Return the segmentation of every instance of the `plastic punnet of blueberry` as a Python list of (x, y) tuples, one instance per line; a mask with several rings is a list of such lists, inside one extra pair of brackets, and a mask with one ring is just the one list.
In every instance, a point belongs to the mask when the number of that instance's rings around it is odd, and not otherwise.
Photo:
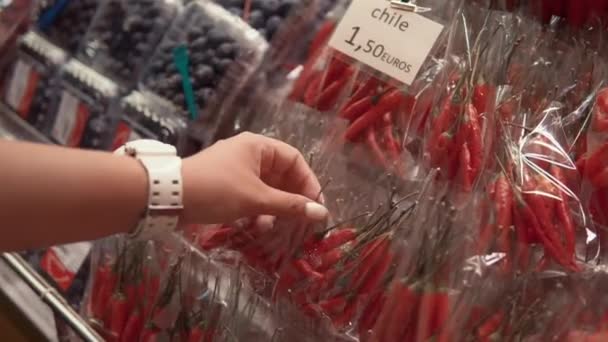
[(187, 47), (189, 64), (188, 72), (199, 111), (203, 110), (210, 102), (212, 96), (229, 68), (239, 56), (241, 48), (238, 42), (220, 25), (213, 25), (213, 22), (202, 13), (189, 11), (189, 7), (177, 21), (157, 48), (155, 54), (149, 63), (143, 83), (149, 90), (166, 99), (187, 113), (187, 107), (184, 92), (182, 78), (174, 62), (174, 49), (182, 45)]
[(91, 28), (84, 51), (88, 58), (96, 58), (99, 52), (106, 61), (100, 61), (102, 69), (125, 83), (133, 83), (137, 78), (137, 74), (141, 69), (162, 37), (163, 33), (170, 24), (176, 10), (175, 6), (167, 4), (164, 0), (108, 0), (100, 9), (100, 13), (96, 18)]
[[(288, 17), (298, 0), (218, 0), (217, 2), (231, 13), (242, 18), (252, 27), (260, 32), (267, 40), (271, 40), (284, 20)], [(249, 10), (247, 13), (247, 3), (249, 3)]]
[[(65, 8), (56, 16), (54, 21), (44, 31), (53, 42), (64, 48), (71, 53), (76, 52), (96, 12), (100, 0), (73, 0), (68, 2)], [(52, 0), (47, 2), (46, 6), (40, 10), (40, 15), (44, 15), (47, 11), (51, 10), (61, 1), (57, 0)]]

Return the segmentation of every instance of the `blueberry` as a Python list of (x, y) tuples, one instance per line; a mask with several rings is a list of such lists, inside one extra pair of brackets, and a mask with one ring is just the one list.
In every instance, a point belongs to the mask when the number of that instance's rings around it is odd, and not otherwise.
[(188, 41), (192, 42), (193, 41), (200, 37), (205, 38), (203, 37), (205, 33), (205, 32), (199, 28), (192, 28), (187, 34)]
[(229, 40), (230, 39), (228, 35), (222, 30), (220, 28), (214, 27), (216, 28), (212, 28), (207, 34), (207, 36), (211, 48), (215, 48), (216, 47), (222, 43)]
[(297, 1), (298, 0), (280, 0), (280, 5), (277, 13), (283, 17), (287, 17), (292, 8), (294, 7)]
[(237, 48), (234, 44), (228, 43), (223, 43), (217, 48), (216, 53), (217, 51), (217, 56), (224, 58), (234, 58), (236, 54), (237, 50)]
[(255, 28), (260, 28), (264, 26), (264, 15), (262, 11), (260, 10), (252, 10), (250, 14), (248, 20), (249, 25)]
[[(215, 91), (211, 88), (203, 88), (196, 94), (201, 96), (199, 97), (207, 103), (209, 103), (215, 95)], [(200, 95), (199, 93), (200, 91)]]
[(216, 65), (216, 68), (220, 74), (225, 72), (231, 66), (234, 61), (233, 60), (228, 58), (223, 58), (225, 59), (221, 59)]
[(273, 16), (267, 20), (266, 25), (266, 29), (269, 35), (272, 36), (280, 26), (282, 22), (282, 18), (278, 16)]
[(204, 58), (204, 62), (208, 64), (212, 64), (217, 58), (216, 53), (212, 50), (208, 50), (203, 53)]
[(207, 38), (203, 37), (200, 37), (195, 40), (189, 45), (190, 49), (194, 51), (204, 51), (204, 50), (206, 47), (208, 42)]
[(205, 65), (199, 65), (193, 74), (194, 79), (195, 79), (200, 86), (206, 86), (211, 85), (215, 77), (214, 69), (209, 66)]
[(167, 79), (168, 87), (175, 89), (181, 89), (182, 87), (182, 80), (180, 75), (173, 75)]
[(201, 64), (205, 62), (205, 55), (204, 53), (200, 51), (197, 51), (190, 54), (190, 60), (192, 65), (197, 65)]
[(279, 0), (265, 0), (262, 5), (261, 8), (267, 16), (275, 15), (278, 11), (280, 6), (280, 4)]
[(181, 107), (185, 107), (185, 97), (183, 93), (176, 93), (172, 98), (174, 103), (180, 106)]

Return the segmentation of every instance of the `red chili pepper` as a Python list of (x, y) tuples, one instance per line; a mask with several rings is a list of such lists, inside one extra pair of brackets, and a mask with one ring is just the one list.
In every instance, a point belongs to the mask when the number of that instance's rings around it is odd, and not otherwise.
[(364, 250), (359, 257), (359, 263), (353, 275), (351, 283), (355, 290), (360, 288), (366, 278), (373, 270), (376, 265), (380, 262), (382, 257), (388, 254), (388, 249), (391, 241), (385, 237), (379, 237), (369, 243), (369, 249)]
[(402, 342), (405, 334), (409, 332), (415, 331), (416, 316), (419, 312), (420, 296), (413, 287), (408, 287), (403, 283), (399, 281), (392, 286), (397, 287), (392, 291), (395, 291), (394, 302), (389, 299), (388, 303), (393, 303), (391, 312), (387, 312), (386, 316), (384, 314), (377, 320), (380, 322), (385, 319), (387, 322), (383, 330), (374, 331), (375, 336), (380, 336), (376, 341), (389, 342)]
[(488, 319), (478, 328), (477, 333), (477, 338), (482, 339), (487, 338), (498, 331), (502, 323), (504, 318), (504, 313), (501, 311), (499, 311), (493, 315)]
[(376, 133), (374, 128), (369, 128), (366, 134), (366, 140), (367, 144), (371, 150), (373, 156), (376, 162), (381, 166), (388, 169), (390, 165), (384, 154), (384, 153), (379, 144), (376, 137)]
[(358, 320), (358, 327), (359, 335), (363, 337), (369, 334), (376, 323), (379, 316), (382, 311), (386, 301), (386, 294), (382, 291), (380, 291), (374, 295), (367, 304)]
[(198, 326), (194, 326), (189, 332), (188, 337), (188, 342), (203, 342), (203, 340), (205, 336), (205, 331), (202, 327)]
[(479, 175), (481, 168), (483, 156), (481, 129), (479, 118), (479, 111), (477, 111), (473, 105), (469, 104), (466, 109), (466, 139), (471, 155), (471, 165), (474, 178), (475, 178)]
[(440, 135), (449, 130), (452, 125), (458, 114), (462, 112), (462, 104), (459, 96), (456, 95), (457, 90), (446, 99), (437, 116), (433, 119), (430, 139), (432, 141), (439, 137)]
[(118, 337), (122, 336), (122, 334), (126, 324), (128, 318), (129, 312), (127, 312), (128, 306), (127, 299), (123, 293), (118, 293), (113, 295), (109, 302), (111, 314), (109, 324), (109, 329), (113, 335)]
[(357, 233), (356, 229), (350, 228), (345, 228), (339, 229), (333, 231), (326, 236), (321, 239), (316, 245), (309, 245), (312, 247), (305, 248), (305, 251), (311, 251), (313, 250), (319, 253), (324, 253), (339, 247), (353, 240), (357, 237)]
[(339, 116), (350, 121), (355, 120), (365, 113), (371, 109), (374, 104), (378, 101), (378, 97), (376, 96), (369, 95), (351, 104), (347, 107), (340, 111)]
[(345, 134), (345, 138), (350, 141), (354, 141), (367, 129), (371, 129), (375, 123), (379, 121), (385, 113), (398, 109), (404, 99), (403, 93), (398, 89), (394, 89), (383, 95), (376, 105), (352, 123), (347, 130)]
[(505, 262), (503, 265), (505, 271), (510, 271), (510, 257), (511, 251), (510, 244), (510, 228), (512, 224), (513, 194), (511, 187), (507, 180), (505, 175), (501, 173), (496, 182), (496, 191), (495, 195), (496, 211), (496, 222), (499, 235), (499, 245), (501, 252), (506, 253)]
[(494, 86), (493, 86), (488, 83), (485, 83), (476, 85), (473, 92), (472, 103), (477, 112), (479, 116), (479, 122), (481, 127), (483, 127), (484, 120), (481, 114), (487, 112), (489, 108), (490, 101), (494, 99), (496, 90)]
[(471, 154), (467, 143), (465, 143), (461, 146), (460, 150), (459, 165), (460, 163), (461, 185), (466, 193), (472, 191), (474, 173), (473, 175), (473, 169), (471, 165)]
[(298, 259), (293, 262), (293, 263), (296, 269), (311, 280), (318, 279), (322, 279), (323, 275), (320, 273), (314, 270), (312, 267), (306, 260), (302, 259)]
[(144, 319), (143, 314), (140, 310), (136, 310), (131, 313), (129, 317), (125, 326), (124, 331), (121, 337), (121, 342), (126, 342), (139, 341), (144, 325)]
[(344, 254), (340, 248), (336, 248), (336, 249), (323, 253), (319, 255), (313, 255), (310, 257), (311, 261), (311, 266), (320, 273), (324, 272), (336, 264), (340, 260), (341, 260)]
[(348, 299), (343, 295), (339, 295), (330, 299), (320, 301), (318, 305), (321, 310), (326, 314), (331, 316), (340, 312), (344, 310), (344, 309), (348, 303)]
[[(431, 329), (434, 335), (440, 334), (443, 329), (447, 329), (446, 334), (441, 334), (447, 337), (448, 334), (453, 333), (447, 330), (448, 322), (450, 318), (450, 314), (451, 306), (450, 297), (446, 291), (440, 291), (435, 293), (434, 304), (434, 308), (432, 324)], [(441, 340), (445, 340), (445, 338)]]
[(387, 149), (393, 158), (393, 159), (398, 160), (399, 154), (401, 151), (401, 147), (399, 143), (395, 139), (394, 134), (393, 136), (394, 130), (392, 118), (391, 113), (386, 113), (383, 117), (383, 138)]
[(379, 86), (379, 82), (377, 78), (370, 76), (360, 87), (356, 89), (343, 108), (346, 108), (368, 96), (375, 96), (380, 95), (377, 93)]
[(93, 318), (102, 318), (103, 312), (101, 303), (105, 303), (100, 299), (100, 295), (102, 295), (103, 288), (105, 283), (109, 281), (110, 274), (112, 271), (110, 265), (105, 264), (98, 267), (95, 273), (92, 287), (91, 294), (89, 301), (89, 309)]
[(140, 342), (159, 342), (162, 333), (161, 330), (155, 327), (151, 326), (152, 327), (146, 327), (142, 333), (141, 337)]
[(322, 91), (317, 102), (317, 109), (321, 111), (327, 111), (331, 109), (336, 105), (339, 98), (345, 86), (349, 80), (352, 73), (352, 69), (348, 68), (341, 76), (339, 79), (334, 81)]
[(349, 64), (340, 59), (335, 56), (330, 59), (330, 60), (327, 66), (324, 77), (323, 82), (321, 86), (321, 90), (326, 90), (328, 86), (332, 84), (337, 81), (343, 80), (346, 78), (345, 75), (352, 74), (352, 68), (349, 68)]
[(599, 173), (602, 171), (607, 163), (608, 157), (608, 143), (604, 143), (604, 144), (594, 151), (587, 160), (585, 167), (585, 174), (589, 179), (593, 179)]
[[(566, 252), (573, 257), (575, 253), (575, 249), (576, 239), (575, 234), (576, 234), (573, 220), (567, 204), (568, 202), (568, 197), (561, 190), (560, 193), (561, 201), (556, 201), (556, 209), (557, 216), (564, 231), (564, 239)], [(553, 165), (551, 169), (552, 174), (557, 180), (563, 184), (565, 184), (565, 177), (561, 168)]]
[(234, 228), (230, 227), (219, 227), (217, 228), (211, 228), (204, 231), (199, 238), (199, 246), (204, 250), (209, 250), (217, 248), (226, 245), (229, 240), (236, 232)]
[(530, 251), (529, 244), (534, 243), (540, 242), (535, 233), (526, 225), (520, 212), (515, 206), (513, 209), (513, 217), (514, 225), (516, 230), (517, 244), (516, 258), (517, 264), (520, 269), (524, 271), (528, 270), (529, 266), (530, 258)]
[(361, 286), (357, 291), (358, 295), (369, 294), (371, 293), (381, 285), (383, 280), (390, 268), (393, 261), (394, 255), (388, 251), (388, 248), (383, 249), (381, 255), (379, 252), (378, 260), (373, 267), (368, 273), (363, 282)]
[[(534, 210), (524, 202), (520, 200), (518, 202), (518, 210), (521, 210), (522, 215), (524, 222), (532, 228), (539, 237), (542, 242), (546, 252), (557, 262), (563, 266), (573, 271), (579, 271), (579, 268), (573, 260), (567, 256), (563, 247), (559, 245), (559, 239), (555, 237), (555, 233), (552, 229), (551, 225), (546, 222), (546, 214), (544, 206), (539, 200), (538, 195), (532, 194), (525, 197), (532, 203)], [(539, 219), (535, 214), (535, 213), (539, 215)]]
[(137, 304), (139, 303), (140, 297), (138, 297), (138, 285), (140, 284), (129, 284), (125, 286), (125, 289), (124, 293), (127, 300), (127, 306), (126, 311), (129, 313), (135, 310)]
[(312, 108), (316, 108), (317, 101), (320, 93), (321, 92), (321, 88), (322, 76), (320, 72), (316, 72), (311, 78), (311, 79), (307, 86), (306, 91), (304, 95), (304, 104)]
[(448, 151), (451, 149), (455, 139), (451, 133), (443, 132), (436, 140), (428, 142), (431, 144), (429, 151), (430, 157), (430, 162), (432, 167), (439, 167), (445, 164), (445, 160), (448, 155)]
[(330, 38), (334, 31), (336, 23), (332, 20), (326, 20), (321, 26), (312, 41), (309, 47), (308, 54), (309, 58), (314, 57), (318, 54), (321, 49), (325, 46), (327, 42)]
[(357, 311), (357, 300), (350, 300), (346, 306), (343, 311), (332, 318), (332, 322), (336, 328), (341, 329), (349, 325), (352, 321)]
[(109, 303), (116, 285), (118, 278), (116, 274), (111, 270), (108, 275), (104, 282), (100, 288), (100, 292), (97, 298), (97, 303), (94, 303), (94, 312), (96, 312), (96, 317), (100, 319), (105, 321), (106, 317), (110, 312)]
[(597, 188), (603, 188), (608, 186), (608, 166), (594, 175), (591, 179), (591, 184)]

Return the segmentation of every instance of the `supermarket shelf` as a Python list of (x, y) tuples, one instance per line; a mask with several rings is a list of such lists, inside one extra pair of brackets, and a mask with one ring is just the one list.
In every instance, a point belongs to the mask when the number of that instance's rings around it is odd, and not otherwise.
[(6, 138), (16, 140), (23, 140), (33, 142), (48, 143), (52, 143), (50, 140), (22, 119), (11, 109), (0, 101), (0, 138)]
[[(104, 341), (67, 302), (60, 293), (47, 282), (20, 256), (15, 253), (2, 253), (2, 259), (19, 277), (37, 296), (32, 296), (29, 301), (31, 302), (31, 298), (39, 298), (46, 303), (85, 341), (93, 342)], [(17, 302), (19, 307), (26, 310), (22, 302)], [(54, 322), (51, 312), (51, 318), (48, 322)], [(55, 330), (55, 324), (51, 327)]]
[(52, 311), (17, 273), (3, 260), (0, 263), (0, 289), (6, 296), (41, 333), (48, 341), (58, 341), (56, 330), (54, 317)]

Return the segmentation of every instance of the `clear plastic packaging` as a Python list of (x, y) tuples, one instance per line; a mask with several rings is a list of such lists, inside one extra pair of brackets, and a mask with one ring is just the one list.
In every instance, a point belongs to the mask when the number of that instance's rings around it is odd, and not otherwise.
[(169, 26), (181, 7), (180, 1), (150, 0), (106, 0), (100, 6), (85, 37), (79, 58), (99, 72), (128, 88), (134, 85), (140, 77), (144, 67)]
[(57, 71), (67, 58), (64, 52), (33, 31), (30, 31), (19, 40), (17, 60), (13, 64), (4, 82), (3, 101), (19, 115), (37, 128), (43, 128), (49, 124), (44, 120), (49, 117), (48, 106), (53, 91), (52, 87)]
[(259, 63), (268, 45), (261, 36), (239, 19), (235, 18), (219, 6), (209, 1), (197, 1), (189, 4), (175, 21), (156, 51), (145, 71), (142, 82), (142, 91), (154, 93), (168, 100), (188, 114), (191, 120), (196, 120), (195, 137), (208, 144), (218, 123), (218, 118), (222, 116), (221, 104), (230, 103), (235, 93), (241, 89), (241, 83), (245, 81)]
[(39, 30), (53, 42), (71, 54), (76, 53), (82, 45), (82, 41), (95, 14), (99, 5), (106, 0), (53, 0), (49, 1), (39, 2), (37, 14), (37, 26)]
[(52, 118), (51, 125), (45, 130), (51, 139), (62, 145), (73, 147), (79, 147), (95, 149), (109, 149), (114, 126), (117, 116), (109, 111), (111, 105), (117, 98), (119, 90), (117, 85), (75, 59), (71, 59), (63, 68), (61, 72), (59, 86), (56, 90), (57, 94), (49, 112)]
[(180, 154), (182, 152), (186, 137), (186, 122), (183, 116), (179, 114), (179, 109), (164, 101), (154, 101), (154, 99), (137, 91), (133, 91), (127, 96), (121, 99), (118, 110), (122, 115), (113, 137), (111, 150), (118, 148), (128, 141), (140, 139), (151, 139), (174, 145)]
[[(274, 36), (295, 8), (300, 8), (298, 1), (290, 0), (257, 0), (253, 1), (239, 0), (217, 0), (216, 2), (232, 14), (243, 19), (249, 25), (260, 33), (266, 40), (271, 41)], [(312, 4), (310, 1), (308, 5)]]

